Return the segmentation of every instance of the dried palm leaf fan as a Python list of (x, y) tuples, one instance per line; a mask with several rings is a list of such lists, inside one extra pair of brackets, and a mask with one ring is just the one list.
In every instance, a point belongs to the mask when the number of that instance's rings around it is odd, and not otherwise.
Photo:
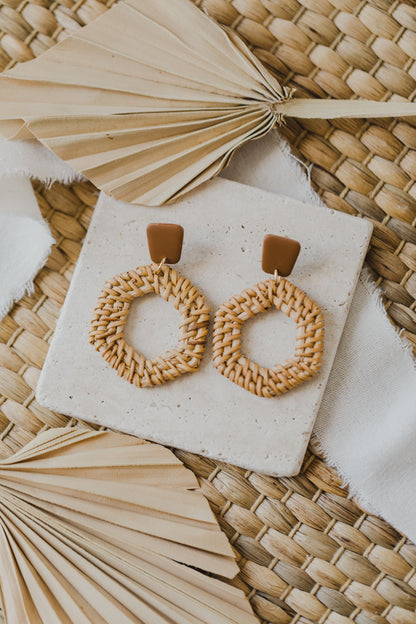
[(66, 428), (46, 431), (12, 457), (0, 463), (0, 557), (3, 606), (8, 624), (194, 624), (254, 624), (258, 622), (242, 592), (224, 582), (207, 576), (185, 564), (231, 578), (238, 570), (231, 547), (219, 527), (194, 477), (169, 450), (154, 444), (148, 444), (126, 435)]
[(36, 59), (16, 67), (0, 77), (0, 131), (7, 137), (25, 138), (34, 136), (108, 194), (128, 202), (158, 205), (172, 200), (220, 172), (236, 149), (247, 141), (265, 135), (285, 116), (317, 118), (416, 115), (416, 105), (400, 98), (387, 103), (383, 102), (295, 99), (261, 64), (234, 32), (222, 29), (187, 0), (126, 0)]

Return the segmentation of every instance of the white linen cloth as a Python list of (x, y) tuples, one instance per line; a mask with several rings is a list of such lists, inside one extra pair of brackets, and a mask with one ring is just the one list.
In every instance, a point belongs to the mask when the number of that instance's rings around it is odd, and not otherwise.
[(45, 264), (54, 241), (47, 225), (41, 218), (37, 202), (29, 178), (18, 176), (0, 177), (0, 230), (1, 234), (0, 249), (0, 319), (6, 314), (14, 302), (22, 298), (24, 294), (30, 293), (33, 287), (33, 280), (40, 268)]
[[(367, 273), (363, 270), (315, 426), (314, 437), (330, 464), (335, 466), (361, 504), (370, 511), (382, 516), (416, 542), (416, 456), (414, 452), (416, 440), (416, 367), (410, 351), (388, 320), (376, 291)], [(320, 199), (311, 189), (306, 169), (291, 156), (289, 147), (276, 131), (261, 139), (250, 143), (240, 149), (223, 175), (230, 179), (311, 203), (319, 203)], [(0, 185), (5, 173), (68, 181), (75, 177), (75, 173), (44, 148), (25, 143), (7, 144), (0, 144)], [(51, 241), (41, 239), (41, 234), (31, 230), (30, 237), (39, 236), (39, 246), (36, 267), (33, 255), (28, 255), (25, 239), (18, 236), (19, 204), (34, 201), (28, 198), (27, 180), (17, 184), (15, 177), (12, 183), (12, 200), (4, 203), (0, 189), (0, 220), (7, 212), (16, 229), (2, 231), (1, 245), (9, 249), (12, 256), (26, 265), (26, 275), (34, 275), (46, 257)], [(27, 277), (19, 283), (8, 278), (12, 261), (4, 262), (3, 252), (0, 256), (0, 317), (2, 312), (1, 301), (11, 302), (27, 287)], [(8, 231), (14, 232), (15, 251), (7, 240)]]
[(43, 220), (29, 178), (33, 177), (47, 183), (57, 180), (68, 182), (78, 175), (53, 154), (34, 141), (24, 141), (9, 142), (0, 137), (0, 308), (0, 320), (6, 314), (13, 304), (33, 289), (33, 281), (37, 273), (47, 260), (54, 240), (50, 233), (47, 223)]

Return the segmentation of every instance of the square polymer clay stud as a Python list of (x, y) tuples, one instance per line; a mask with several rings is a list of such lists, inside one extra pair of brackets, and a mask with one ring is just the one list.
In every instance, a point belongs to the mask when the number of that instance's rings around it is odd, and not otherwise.
[(301, 247), (298, 241), (288, 238), (270, 234), (264, 237), (262, 257), (262, 267), (263, 271), (270, 274), (274, 274), (276, 270), (280, 276), (285, 277), (291, 273), (298, 257)]
[(150, 255), (153, 262), (159, 263), (163, 260), (169, 264), (174, 264), (178, 263), (181, 257), (184, 233), (183, 227), (177, 224), (165, 223), (151, 223), (146, 227), (147, 238)]

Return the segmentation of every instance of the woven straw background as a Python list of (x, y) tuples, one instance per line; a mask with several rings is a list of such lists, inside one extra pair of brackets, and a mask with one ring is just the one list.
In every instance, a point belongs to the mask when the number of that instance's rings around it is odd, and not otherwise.
[[(274, 479), (179, 451), (178, 456), (197, 474), (224, 530), (241, 556), (239, 583), (246, 588), (256, 611), (264, 621), (276, 624), (348, 624), (416, 624), (416, 546), (383, 521), (365, 512), (349, 496), (337, 475), (311, 449), (298, 478)], [(197, 3), (217, 19), (237, 30), (252, 46), (261, 59), (300, 94), (318, 97), (388, 99), (397, 95), (412, 99), (416, 85), (416, 4), (381, 0), (205, 0)], [(416, 346), (416, 126), (409, 121), (388, 119), (373, 122), (358, 120), (290, 122), (282, 131), (302, 157), (311, 164), (312, 181), (330, 207), (373, 220), (375, 230), (368, 260), (386, 294), (386, 305), (392, 319)], [(35, 188), (44, 217), (49, 221), (57, 243), (45, 267), (37, 275), (34, 294), (23, 298), (0, 325), (0, 457), (10, 455), (44, 428), (75, 423), (38, 405), (33, 394), (96, 200), (95, 188), (85, 182), (68, 187)], [(96, 0), (0, 0), (0, 70), (30, 59), (104, 12), (108, 6)]]

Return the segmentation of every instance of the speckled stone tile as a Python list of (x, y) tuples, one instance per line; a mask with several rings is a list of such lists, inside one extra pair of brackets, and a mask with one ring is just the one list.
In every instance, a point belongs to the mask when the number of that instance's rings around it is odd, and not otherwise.
[[(140, 207), (115, 202), (102, 195), (97, 206), (38, 386), (37, 397), (40, 403), (56, 411), (155, 441), (234, 463), (245, 468), (278, 476), (295, 474), (299, 471), (344, 325), (371, 233), (371, 226), (367, 221), (217, 178), (172, 206), (158, 208)], [(145, 229), (149, 222), (170, 222), (181, 224), (185, 230), (182, 258), (176, 268), (206, 296), (213, 320), (215, 310), (225, 300), (267, 277), (261, 270), (262, 241), (266, 233), (285, 235), (300, 241), (302, 249), (290, 280), (314, 299), (324, 312), (326, 337), (322, 371), (312, 379), (285, 395), (268, 399), (255, 396), (237, 386), (218, 373), (212, 364), (210, 341), (199, 370), (158, 387), (140, 389), (119, 378), (88, 342), (88, 332), (96, 300), (106, 280), (116, 274), (150, 262)], [(139, 351), (150, 358), (176, 345), (179, 313), (159, 297), (151, 295), (132, 303), (126, 330), (126, 339)], [(282, 313), (275, 310), (257, 316), (243, 326), (243, 352), (264, 366), (271, 366), (293, 354), (296, 325)]]

